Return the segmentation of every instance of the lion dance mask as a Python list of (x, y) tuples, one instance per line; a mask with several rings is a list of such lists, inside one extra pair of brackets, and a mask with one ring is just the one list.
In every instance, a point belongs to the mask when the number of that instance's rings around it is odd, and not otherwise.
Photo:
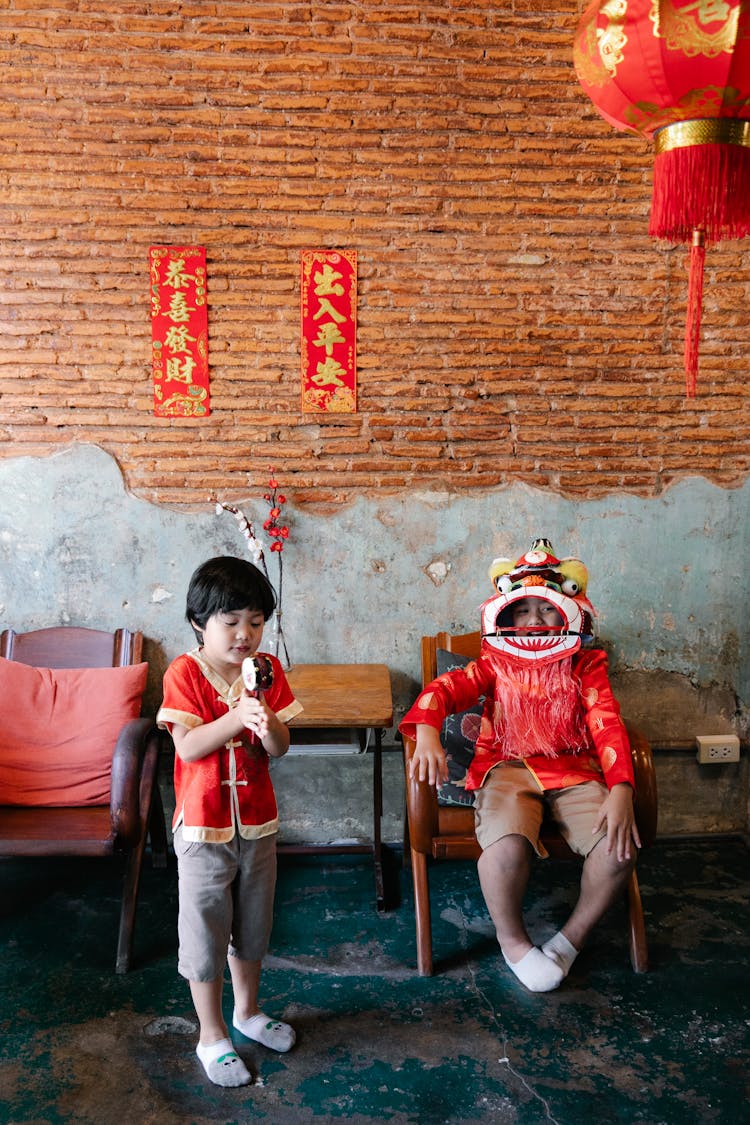
[[(550, 541), (540, 537), (515, 563), (505, 558), (494, 559), (488, 572), (497, 593), (481, 606), (482, 658), (491, 663), (495, 674), (496, 698), (500, 708), (496, 716), (496, 738), (511, 756), (543, 755), (554, 756), (561, 748), (584, 749), (587, 741), (578, 681), (574, 674), (572, 658), (586, 641), (593, 639), (595, 610), (586, 596), (588, 573), (580, 558), (556, 558)], [(523, 600), (532, 624), (514, 623)], [(550, 616), (550, 604), (556, 612)]]

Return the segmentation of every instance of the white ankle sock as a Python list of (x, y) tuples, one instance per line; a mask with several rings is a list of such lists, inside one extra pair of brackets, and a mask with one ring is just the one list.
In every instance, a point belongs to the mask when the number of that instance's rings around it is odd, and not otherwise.
[(543, 954), (555, 962), (566, 976), (579, 952), (560, 930), (555, 935), (542, 945), (541, 950)]
[(196, 1048), (196, 1053), (204, 1068), (208, 1077), (214, 1084), (224, 1087), (233, 1087), (245, 1085), (252, 1082), (252, 1077), (242, 1061), (237, 1054), (230, 1039), (227, 1038), (207, 1045), (199, 1043)]
[(511, 963), (503, 952), (503, 958), (508, 966), (526, 988), (534, 992), (545, 992), (557, 988), (564, 978), (564, 973), (555, 962), (545, 956), (539, 948), (534, 947), (517, 962)]
[(233, 1014), (233, 1026), (248, 1038), (278, 1052), (288, 1052), (297, 1040), (293, 1028), (289, 1025), (280, 1021), (275, 1021), (263, 1013), (257, 1013), (245, 1020), (240, 1020), (235, 1010)]

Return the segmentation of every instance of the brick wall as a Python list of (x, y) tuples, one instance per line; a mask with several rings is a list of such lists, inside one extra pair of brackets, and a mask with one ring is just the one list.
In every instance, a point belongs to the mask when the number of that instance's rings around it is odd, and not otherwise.
[[(686, 289), (685, 251), (656, 244), (647, 235), (651, 177), (651, 145), (610, 129), (582, 94), (572, 69), (571, 44), (578, 13), (571, 0), (517, 0), (508, 6), (451, 0), (417, 5), (378, 0), (349, 3), (136, 0), (5, 0), (0, 24), (0, 457), (41, 454), (75, 441), (99, 444), (117, 457), (133, 492), (160, 503), (202, 503), (209, 488), (240, 496), (276, 463), (298, 503), (424, 486), (455, 489), (522, 481), (572, 496), (594, 497), (618, 490), (653, 496), (678, 477), (699, 474), (724, 487), (738, 486), (748, 472), (748, 247), (734, 242), (709, 252), (698, 399), (683, 398), (682, 343)], [(208, 255), (212, 416), (205, 422), (155, 419), (152, 414), (147, 249), (153, 242), (205, 244)], [(301, 415), (299, 384), (299, 250), (321, 246), (357, 248), (359, 256), (359, 413), (347, 416)]]

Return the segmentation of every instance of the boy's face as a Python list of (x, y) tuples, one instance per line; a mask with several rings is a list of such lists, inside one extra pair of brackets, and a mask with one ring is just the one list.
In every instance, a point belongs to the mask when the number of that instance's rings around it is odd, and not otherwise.
[(555, 605), (546, 599), (534, 597), (529, 597), (516, 602), (512, 606), (512, 621), (514, 628), (518, 628), (531, 635), (547, 634), (555, 628), (561, 627), (564, 623), (564, 619)]
[(571, 656), (580, 649), (583, 638), (584, 619), (581, 606), (576, 599), (546, 587), (537, 587), (538, 593), (526, 592), (533, 586), (500, 594), (484, 603), (481, 609), (483, 648), (515, 659), (533, 662), (550, 662)]
[(233, 681), (239, 673), (244, 659), (255, 654), (261, 642), (265, 621), (263, 614), (260, 610), (242, 609), (243, 610), (220, 611), (209, 618), (203, 630), (203, 655), (207, 662), (229, 682)]

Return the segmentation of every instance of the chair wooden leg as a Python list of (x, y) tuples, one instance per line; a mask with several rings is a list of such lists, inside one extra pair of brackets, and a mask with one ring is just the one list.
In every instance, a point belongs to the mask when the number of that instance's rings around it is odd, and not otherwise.
[(402, 866), (407, 869), (411, 864), (411, 846), (408, 819), (408, 815), (405, 809), (403, 821), (403, 857)]
[(158, 737), (151, 737), (143, 761), (140, 783), (140, 837), (137, 844), (128, 852), (124, 880), (116, 961), (116, 973), (129, 972), (132, 956), (136, 910), (143, 857), (147, 840), (150, 836), (153, 863), (155, 867), (167, 867), (166, 831), (162, 799), (158, 783), (158, 767), (160, 744)]
[(157, 782), (155, 781), (149, 813), (148, 831), (151, 847), (152, 864), (154, 868), (167, 868), (167, 841), (164, 811), (161, 795)]
[(145, 849), (145, 832), (139, 842), (128, 854), (124, 879), (115, 972), (121, 974), (128, 972), (131, 967), (136, 908), (143, 854)]
[(636, 973), (643, 973), (648, 971), (648, 951), (643, 910), (638, 880), (635, 870), (632, 870), (627, 887), (630, 945), (630, 955), (633, 968)]
[(426, 854), (416, 852), (411, 848), (411, 860), (414, 890), (417, 956), (417, 965), (419, 974), (423, 976), (433, 975), (431, 924), (429, 889)]

